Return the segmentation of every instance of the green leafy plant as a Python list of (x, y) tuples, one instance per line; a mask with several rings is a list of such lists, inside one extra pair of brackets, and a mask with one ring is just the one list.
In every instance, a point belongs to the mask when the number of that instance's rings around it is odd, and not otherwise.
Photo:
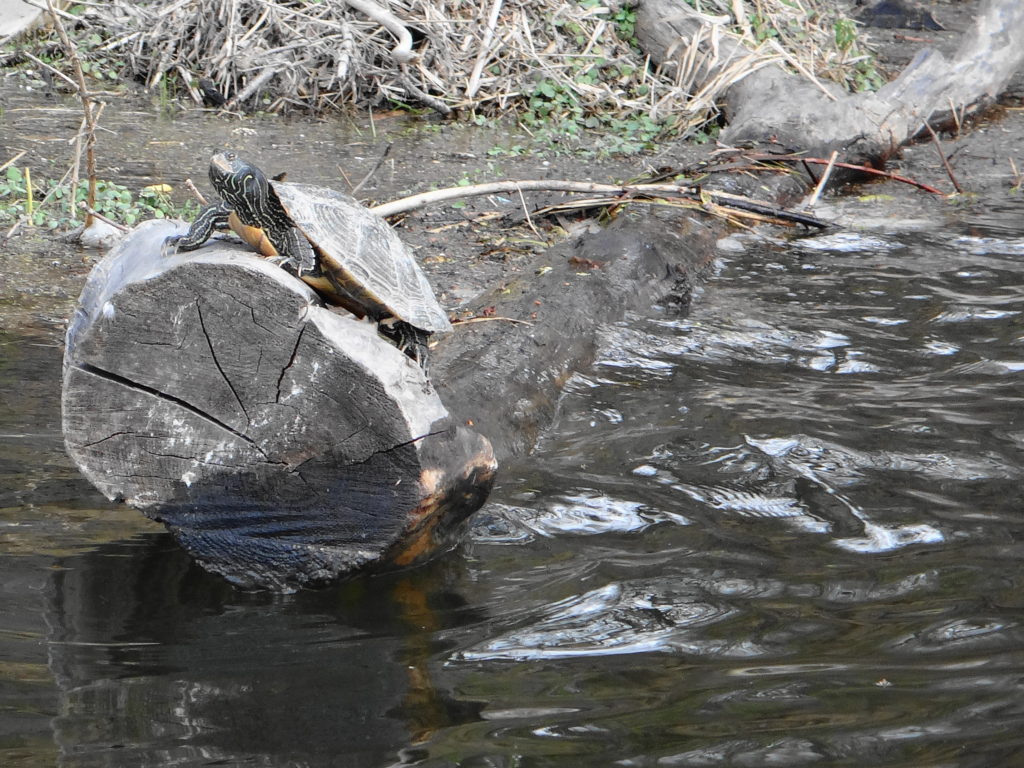
[(850, 19), (844, 17), (836, 20), (833, 26), (835, 43), (838, 49), (845, 54), (850, 52), (857, 41), (857, 35), (856, 24)]
[[(617, 37), (635, 48), (637, 45), (635, 37), (636, 14), (635, 7), (629, 7), (623, 5), (618, 8), (612, 9), (609, 18), (614, 24)], [(581, 0), (580, 6), (587, 9), (604, 7), (604, 0)]]
[[(651, 118), (647, 113), (641, 112), (632, 115), (600, 110), (600, 104), (585, 104), (571, 84), (545, 78), (536, 84), (527, 102), (527, 109), (521, 118), (524, 127), (536, 138), (542, 141), (555, 153), (566, 152), (603, 155), (632, 153), (653, 148), (659, 136), (667, 131), (668, 126)], [(603, 66), (601, 61), (581, 61), (577, 63), (577, 71), (573, 82), (587, 86), (616, 81), (623, 77), (622, 66)], [(587, 136), (590, 132), (598, 133), (597, 137)]]
[[(68, 185), (59, 185), (51, 181), (34, 179), (30, 173), (17, 166), (9, 166), (0, 179), (0, 222), (11, 222), (27, 214), (31, 225), (53, 229), (67, 226), (72, 222), (71, 209), (87, 198), (88, 181), (81, 180), (72, 196)], [(198, 205), (191, 201), (182, 206), (174, 203), (168, 195), (169, 189), (161, 186), (147, 187), (136, 194), (126, 187), (110, 181), (101, 180), (97, 182), (95, 211), (120, 223), (130, 226), (146, 218), (189, 217), (197, 211)], [(78, 220), (84, 215), (79, 211)]]

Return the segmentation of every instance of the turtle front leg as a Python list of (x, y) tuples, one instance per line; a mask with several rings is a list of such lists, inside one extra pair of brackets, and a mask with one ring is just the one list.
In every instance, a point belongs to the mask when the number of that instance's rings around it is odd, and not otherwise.
[(168, 237), (164, 240), (163, 252), (165, 256), (179, 252), (196, 250), (207, 241), (215, 229), (227, 229), (229, 225), (229, 217), (232, 209), (225, 203), (221, 202), (204, 207), (192, 224), (187, 234)]
[(298, 277), (308, 272), (314, 272), (316, 268), (316, 255), (310, 243), (298, 228), (290, 227), (278, 236), (270, 238), (273, 245), (279, 255), (271, 260), (283, 267), (293, 266)]

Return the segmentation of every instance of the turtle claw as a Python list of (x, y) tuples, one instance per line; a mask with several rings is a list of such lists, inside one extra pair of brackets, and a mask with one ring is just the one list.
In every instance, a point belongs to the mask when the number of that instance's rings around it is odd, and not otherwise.
[(298, 274), (296, 260), (291, 257), (275, 256), (268, 259), (271, 263), (282, 268), (291, 273)]
[(315, 272), (316, 264), (316, 260), (313, 254), (303, 254), (303, 257), (301, 258), (297, 268), (297, 273), (300, 277), (305, 273), (311, 273)]
[(161, 249), (161, 257), (166, 258), (178, 254), (178, 242), (182, 239), (182, 235), (176, 235), (174, 236), (170, 236), (164, 239)]
[(301, 278), (303, 274), (314, 272), (315, 262), (306, 264), (304, 259), (299, 259), (292, 257), (275, 256), (267, 259), (272, 263), (284, 269), (297, 277)]

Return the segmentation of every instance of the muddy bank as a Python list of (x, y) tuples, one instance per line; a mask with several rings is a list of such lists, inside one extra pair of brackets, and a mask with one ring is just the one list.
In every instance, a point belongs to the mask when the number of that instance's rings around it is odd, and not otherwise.
[[(402, 115), (317, 119), (218, 116), (214, 111), (183, 110), (138, 91), (125, 91), (122, 97), (110, 98), (102, 117), (97, 149), (100, 176), (137, 190), (152, 184), (170, 184), (177, 202), (187, 198), (183, 180), (191, 177), (209, 194), (204, 172), (211, 153), (232, 146), (257, 158), (272, 173), (288, 172), (290, 179), (348, 190), (372, 172), (358, 193), (368, 205), (443, 186), (508, 178), (556, 178), (613, 182), (635, 179), (657, 168), (697, 169), (711, 147), (671, 142), (652, 154), (596, 159), (576, 143), (537, 142), (510, 122), (482, 126)], [(444, 306), (454, 310), (485, 290), (522, 277), (533, 257), (565, 238), (574, 217), (526, 224), (525, 211), (562, 199), (560, 193), (498, 195), (418, 211), (397, 223), (399, 232), (427, 270)], [(6, 328), (15, 328), (31, 317), (60, 323), (96, 255), (67, 246), (41, 230), (24, 230), (2, 246), (6, 270), (0, 288), (0, 312)], [(19, 165), (31, 167), (36, 177), (60, 178), (73, 161), (69, 139), (79, 128), (82, 113), (76, 101), (53, 91), (54, 84), (12, 72), (0, 80), (0, 163), (25, 150)], [(1008, 158), (1019, 156), (1020, 129), (1016, 111), (1024, 99), (1024, 74), (1018, 72), (1001, 96), (998, 108), (954, 135), (942, 136), (954, 171), (971, 195), (1004, 195), (1015, 182)], [(926, 45), (950, 56), (973, 21), (980, 3), (945, 2), (930, 6), (943, 30), (869, 29), (871, 40), (880, 47), (882, 70), (892, 78)], [(925, 141), (905, 151), (893, 161), (890, 169), (952, 191), (935, 148)], [(900, 184), (879, 181), (864, 188), (896, 197), (921, 193)], [(735, 183), (754, 193), (770, 176), (751, 183), (731, 173), (718, 180), (728, 189)], [(789, 199), (807, 189), (811, 181), (806, 175), (787, 189)], [(767, 198), (777, 192), (760, 189)]]

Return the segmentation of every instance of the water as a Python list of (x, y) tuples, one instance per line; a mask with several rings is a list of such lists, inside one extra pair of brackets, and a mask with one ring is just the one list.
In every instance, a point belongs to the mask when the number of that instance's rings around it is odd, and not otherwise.
[(1024, 764), (1023, 510), (1024, 204), (1014, 201), (1000, 208), (958, 210), (930, 229), (890, 228), (782, 243), (759, 237), (733, 241), (685, 319), (654, 312), (609, 329), (600, 362), (571, 381), (556, 426), (533, 455), (503, 469), (500, 485), (459, 550), (422, 569), (284, 597), (239, 593), (193, 566), (159, 527), (100, 501), (62, 457), (56, 409), (59, 350), (21, 335), (0, 338), (0, 379), (11, 397), (0, 411), (0, 764), (7, 766), (387, 766), (409, 764), (432, 766), (1010, 766)]

